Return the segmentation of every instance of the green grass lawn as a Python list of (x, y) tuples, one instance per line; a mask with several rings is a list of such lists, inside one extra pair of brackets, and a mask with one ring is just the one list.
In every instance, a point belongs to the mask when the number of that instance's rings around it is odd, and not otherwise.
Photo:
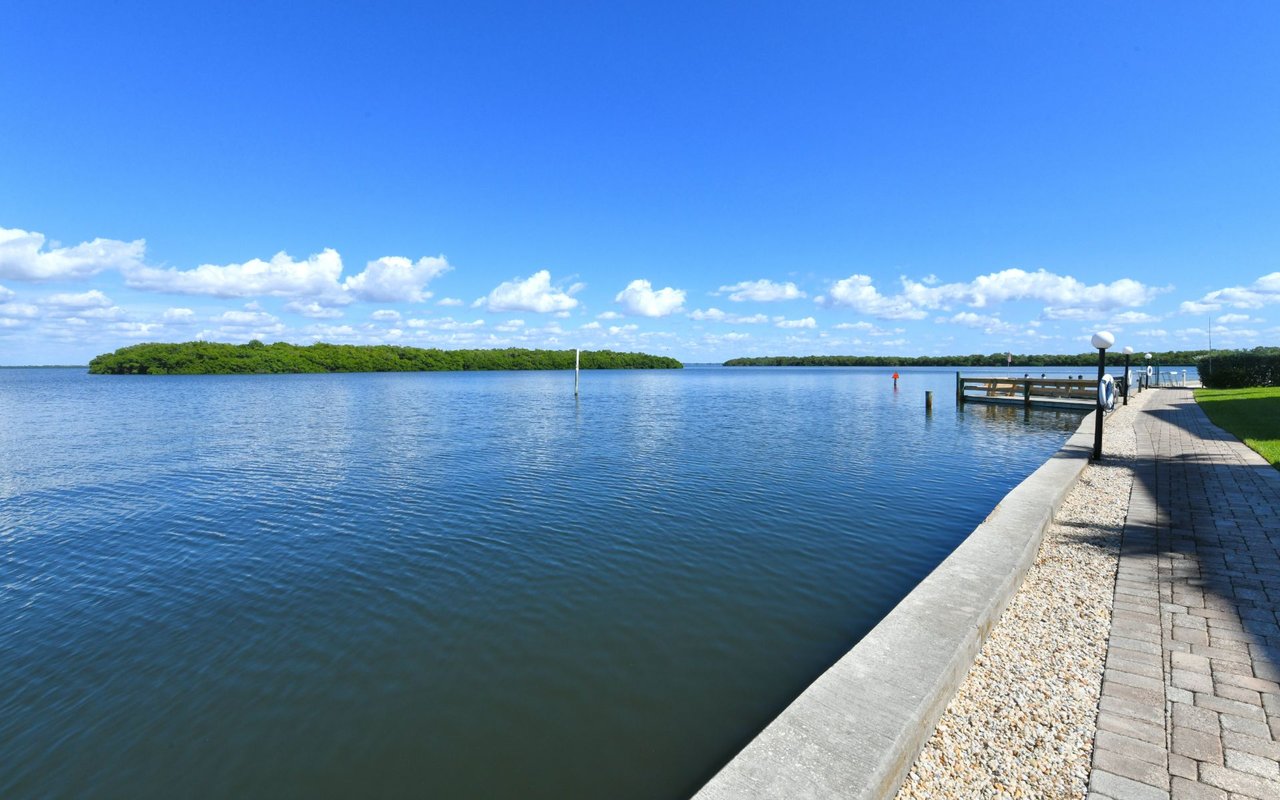
[(1250, 447), (1258, 452), (1274, 466), (1280, 467), (1280, 387), (1217, 390), (1201, 389), (1195, 390), (1195, 397), (1209, 418), (1217, 425), (1234, 434)]

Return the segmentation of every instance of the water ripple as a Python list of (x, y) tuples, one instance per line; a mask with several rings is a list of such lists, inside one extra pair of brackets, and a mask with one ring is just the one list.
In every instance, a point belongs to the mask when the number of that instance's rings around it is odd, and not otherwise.
[(677, 373), (586, 373), (578, 403), (565, 373), (109, 378), (62, 370), (0, 370), (0, 687), (0, 796), (189, 796), (685, 797), (806, 684), (860, 637), (979, 522), (1003, 494), (1055, 450), (1079, 421), (1074, 415), (982, 407), (921, 413), (925, 388), (947, 397), (952, 372), (903, 370), (904, 392), (893, 394), (884, 370), (689, 370)]

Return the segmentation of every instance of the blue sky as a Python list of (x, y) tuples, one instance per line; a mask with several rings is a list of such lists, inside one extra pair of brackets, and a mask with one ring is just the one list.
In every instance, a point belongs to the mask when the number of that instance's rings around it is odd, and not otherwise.
[(136, 341), (322, 341), (452, 347), (533, 346), (641, 350), (708, 362), (745, 354), (1083, 352), (1100, 327), (1140, 350), (1207, 347), (1210, 321), (1215, 348), (1280, 343), (1280, 9), (1273, 3), (651, 3), (256, 3), (240, 5), (23, 3), (8, 8), (0, 46), (0, 364), (73, 363)]

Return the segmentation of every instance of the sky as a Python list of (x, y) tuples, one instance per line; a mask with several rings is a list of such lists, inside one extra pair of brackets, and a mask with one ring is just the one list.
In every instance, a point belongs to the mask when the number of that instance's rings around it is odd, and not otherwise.
[(18, 3), (5, 8), (0, 50), (0, 365), (86, 363), (94, 355), (144, 341), (388, 343), (428, 347), (533, 347), (638, 350), (700, 363), (750, 355), (1080, 353), (1101, 328), (1140, 351), (1280, 345), (1280, 6), (1269, 2), (689, 3), (487, 3)]

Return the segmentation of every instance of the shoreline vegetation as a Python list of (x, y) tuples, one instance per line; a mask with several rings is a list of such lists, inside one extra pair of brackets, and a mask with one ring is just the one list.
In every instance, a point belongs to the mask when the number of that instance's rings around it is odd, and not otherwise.
[[(243, 345), (197, 341), (182, 343), (146, 343), (125, 347), (90, 360), (89, 374), (195, 375), (200, 374), (266, 374), (510, 370), (573, 370), (575, 350), (494, 349), (447, 350), (381, 345), (340, 345), (321, 343), (303, 346), (279, 342), (268, 345), (256, 340)], [(581, 369), (681, 369), (683, 363), (673, 358), (639, 353), (581, 351)]]
[[(750, 366), (850, 366), (895, 367), (923, 366), (934, 367), (1062, 367), (1096, 367), (1098, 360), (1097, 351), (1078, 354), (1013, 354), (1010, 366), (1010, 353), (933, 356), (865, 356), (843, 355), (778, 356), (737, 358), (722, 362), (725, 367)], [(1280, 348), (1261, 347), (1251, 350), (1201, 350), (1153, 352), (1151, 362), (1162, 367), (1187, 366), (1198, 366), (1202, 358), (1235, 355), (1265, 356), (1280, 353)], [(1107, 353), (1108, 366), (1124, 365), (1124, 355), (1114, 350)], [(1142, 352), (1131, 355), (1131, 366), (1142, 367), (1147, 363)]]

